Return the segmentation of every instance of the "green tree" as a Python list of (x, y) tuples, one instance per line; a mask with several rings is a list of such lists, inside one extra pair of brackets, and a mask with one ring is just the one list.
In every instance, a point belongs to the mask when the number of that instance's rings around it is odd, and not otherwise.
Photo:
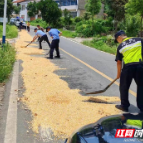
[(28, 13), (29, 18), (30, 17), (34, 17), (37, 13), (38, 15), (37, 3), (35, 1), (33, 2), (28, 3), (27, 7)]
[[(10, 18), (10, 17), (14, 9), (14, 7), (12, 1), (13, 0), (7, 0), (7, 16), (9, 20)], [(0, 0), (0, 17), (3, 17), (4, 13), (4, 0)]]
[(125, 6), (126, 10), (129, 14), (136, 15), (138, 13), (140, 15), (141, 19), (141, 26), (140, 24), (141, 30), (141, 37), (142, 35), (142, 28), (143, 14), (143, 0), (129, 0), (127, 4)]
[(38, 9), (39, 11), (40, 9), (41, 13), (43, 20), (44, 20), (48, 23), (53, 25), (57, 24), (55, 23), (58, 22), (59, 18), (63, 15), (62, 14), (61, 10), (58, 8), (58, 4), (52, 0), (41, 0), (41, 1), (37, 3)]
[(63, 10), (64, 21), (66, 26), (71, 24), (72, 20), (71, 22), (71, 17), (72, 17), (70, 13), (66, 8), (65, 10)]
[(105, 14), (106, 12), (109, 16), (113, 17), (114, 21), (115, 32), (116, 30), (117, 32), (117, 29), (119, 22), (125, 19), (125, 6), (124, 8), (125, 4), (129, 1), (127, 0), (104, 0), (105, 8)]
[(14, 6), (14, 10), (15, 14), (19, 14), (21, 9), (21, 6)]
[(91, 17), (91, 13), (89, 12), (85, 12), (83, 16), (84, 21), (85, 20), (89, 20)]
[(129, 36), (130, 37), (137, 36), (140, 30), (140, 16), (138, 15), (130, 16), (132, 15), (126, 14), (125, 19), (124, 21), (120, 22), (121, 23), (117, 26), (121, 27), (119, 28), (125, 31), (128, 37)]
[(91, 13), (92, 17), (92, 28), (93, 26), (93, 22), (94, 16), (100, 12), (101, 6), (101, 0), (87, 0), (85, 7), (86, 11)]

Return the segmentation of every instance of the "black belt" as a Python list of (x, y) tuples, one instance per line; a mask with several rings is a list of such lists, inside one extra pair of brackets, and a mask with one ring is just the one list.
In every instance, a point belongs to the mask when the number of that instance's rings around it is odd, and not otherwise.
[(136, 65), (143, 64), (143, 62), (140, 58), (139, 62), (130, 63), (128, 64), (124, 64), (124, 67), (132, 65)]
[(140, 64), (140, 62), (136, 62), (134, 63), (124, 64), (124, 67), (132, 65), (136, 65)]

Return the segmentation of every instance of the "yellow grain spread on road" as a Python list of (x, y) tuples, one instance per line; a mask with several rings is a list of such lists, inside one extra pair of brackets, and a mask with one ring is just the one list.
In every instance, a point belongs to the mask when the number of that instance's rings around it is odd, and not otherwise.
[[(17, 50), (17, 59), (21, 59), (23, 61), (22, 65), (23, 69), (22, 74), (21, 72), (24, 81), (24, 85), (26, 89), (24, 93), (22, 100), (27, 107), (31, 110), (33, 119), (32, 120), (32, 128), (34, 132), (38, 133), (39, 127), (44, 128), (49, 128), (53, 131), (55, 136), (64, 135), (65, 138), (70, 135), (73, 131), (79, 128), (84, 125), (96, 122), (96, 121), (102, 117), (119, 113), (119, 111), (115, 109), (114, 105), (97, 103), (85, 102), (91, 97), (84, 97), (80, 95), (78, 89), (70, 89), (67, 83), (61, 79), (59, 76), (54, 73), (54, 71), (60, 69), (51, 62), (51, 61), (45, 58), (30, 56), (33, 54), (42, 54), (43, 51), (36, 48), (32, 48), (32, 44), (29, 48), (19, 48), (27, 44), (26, 40), (31, 42), (32, 38), (26, 31), (21, 31), (20, 36), (15, 45)], [(119, 99), (114, 97), (110, 98), (101, 96), (101, 100), (112, 101), (119, 101)]]

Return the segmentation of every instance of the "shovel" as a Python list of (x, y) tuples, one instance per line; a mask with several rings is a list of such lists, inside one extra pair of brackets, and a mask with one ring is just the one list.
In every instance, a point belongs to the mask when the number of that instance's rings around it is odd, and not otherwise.
[(102, 90), (92, 92), (88, 93), (85, 94), (97, 94), (105, 92), (117, 79), (118, 78), (115, 79), (106, 87)]

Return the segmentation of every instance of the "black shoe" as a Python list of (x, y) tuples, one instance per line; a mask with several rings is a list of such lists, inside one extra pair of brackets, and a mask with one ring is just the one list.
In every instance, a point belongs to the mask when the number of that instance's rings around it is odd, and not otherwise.
[(55, 56), (55, 58), (60, 58), (60, 56)]
[(47, 59), (54, 59), (51, 57), (47, 57)]
[(43, 48), (38, 48), (41, 50)]
[(115, 105), (116, 108), (125, 112), (128, 112), (128, 108), (125, 108), (121, 105)]

